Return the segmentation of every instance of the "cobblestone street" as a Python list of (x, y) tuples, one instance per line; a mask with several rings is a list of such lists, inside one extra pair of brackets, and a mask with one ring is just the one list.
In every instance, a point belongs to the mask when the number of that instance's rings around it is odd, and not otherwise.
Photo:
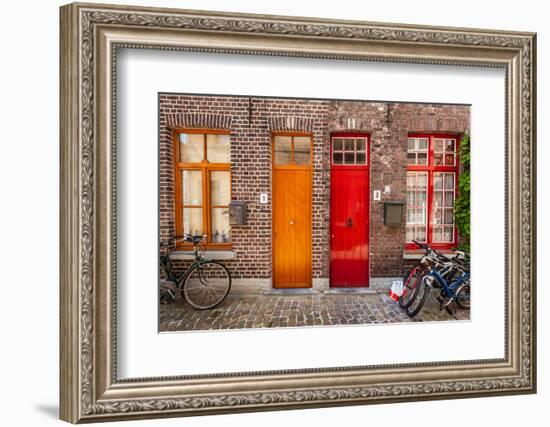
[[(391, 300), (387, 293), (331, 293), (282, 295), (278, 294), (248, 294), (230, 293), (222, 303), (213, 309), (201, 311), (194, 309), (181, 299), (175, 303), (160, 306), (160, 332), (176, 331), (287, 327), (330, 325), (371, 324), (406, 322), (452, 321), (455, 319), (444, 310), (439, 311), (439, 305), (432, 296), (428, 298), (423, 309), (415, 318), (411, 319), (399, 307), (398, 303)], [(457, 309), (456, 319), (469, 320), (470, 310)]]

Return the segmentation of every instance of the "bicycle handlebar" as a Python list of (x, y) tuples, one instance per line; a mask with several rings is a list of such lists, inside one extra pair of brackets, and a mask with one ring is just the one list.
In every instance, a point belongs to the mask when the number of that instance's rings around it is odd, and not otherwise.
[(178, 242), (183, 241), (185, 241), (185, 239), (186, 238), (177, 236), (175, 237), (163, 242), (160, 242), (160, 246), (164, 248), (167, 248), (173, 245)]
[[(463, 268), (469, 268), (469, 263), (465, 260), (467, 260), (469, 256), (466, 252), (462, 251), (456, 251), (456, 256), (452, 257), (447, 256), (438, 252), (425, 243), (419, 242), (413, 239), (412, 242), (425, 251), (426, 255), (430, 255), (440, 261), (447, 262), (451, 261), (456, 263)], [(465, 258), (463, 260), (459, 258), (459, 257)]]
[(428, 245), (424, 243), (418, 242), (418, 241), (413, 239), (412, 242), (414, 243), (421, 248), (425, 250), (429, 250), (430, 249)]
[(186, 233), (183, 239), (188, 242), (192, 243), (195, 246), (203, 242), (207, 239), (207, 235), (206, 234), (202, 235), (192, 235), (188, 233)]

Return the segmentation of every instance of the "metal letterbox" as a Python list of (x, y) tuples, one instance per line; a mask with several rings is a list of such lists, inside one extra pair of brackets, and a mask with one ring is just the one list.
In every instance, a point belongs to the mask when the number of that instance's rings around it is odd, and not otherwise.
[(246, 225), (247, 221), (247, 202), (241, 201), (236, 201), (234, 200), (230, 202), (229, 209), (229, 219), (230, 225)]
[(384, 202), (384, 225), (389, 226), (398, 226), (402, 225), (403, 221), (402, 222), (403, 216), (403, 210), (404, 202)]

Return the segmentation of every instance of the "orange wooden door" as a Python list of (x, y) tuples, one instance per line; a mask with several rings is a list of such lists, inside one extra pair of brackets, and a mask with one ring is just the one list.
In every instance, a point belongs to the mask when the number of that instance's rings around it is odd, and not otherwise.
[(307, 169), (275, 169), (273, 188), (274, 192), (273, 201), (273, 287), (278, 288), (304, 288), (311, 287), (311, 171)]
[(312, 163), (313, 142), (311, 134), (303, 133), (281, 133), (273, 136), (273, 198), (272, 203), (273, 247), (273, 287), (278, 288), (306, 288), (311, 287), (311, 235), (312, 221), (311, 217), (312, 183)]

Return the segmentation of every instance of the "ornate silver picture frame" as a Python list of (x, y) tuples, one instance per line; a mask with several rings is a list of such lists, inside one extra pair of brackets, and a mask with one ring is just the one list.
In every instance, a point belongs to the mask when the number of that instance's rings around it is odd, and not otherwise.
[[(536, 392), (536, 115), (536, 35), (531, 33), (301, 18), (76, 3), (61, 7), (60, 120), (61, 149), (60, 290), (60, 418), (71, 423), (298, 408), (530, 393)], [(501, 67), (505, 72), (505, 177), (505, 248), (500, 249), (505, 255), (505, 355), (500, 359), (303, 369), (148, 378), (119, 379), (117, 375), (117, 337), (116, 130), (116, 61), (118, 48), (147, 49), (348, 60)]]

